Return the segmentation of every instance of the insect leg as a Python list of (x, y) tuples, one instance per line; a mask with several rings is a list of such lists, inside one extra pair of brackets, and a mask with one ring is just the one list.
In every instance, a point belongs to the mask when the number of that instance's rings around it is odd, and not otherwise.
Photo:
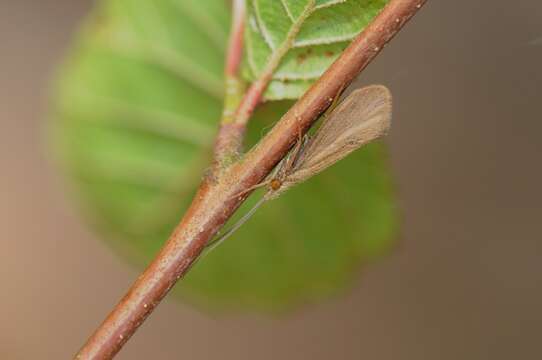
[(218, 246), (238, 229), (248, 220), (249, 220), (259, 207), (266, 201), (266, 197), (262, 197), (250, 210), (229, 229), (214, 240), (210, 241), (206, 246), (201, 256), (204, 256)]

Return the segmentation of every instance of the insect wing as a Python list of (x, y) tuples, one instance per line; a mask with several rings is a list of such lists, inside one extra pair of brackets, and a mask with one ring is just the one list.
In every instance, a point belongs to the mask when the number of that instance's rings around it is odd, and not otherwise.
[(391, 92), (384, 86), (374, 85), (353, 91), (323, 122), (313, 137), (306, 146), (303, 158), (299, 165), (289, 177), (291, 182), (301, 182), (330, 166), (362, 146), (386, 134), (390, 126), (392, 110)]

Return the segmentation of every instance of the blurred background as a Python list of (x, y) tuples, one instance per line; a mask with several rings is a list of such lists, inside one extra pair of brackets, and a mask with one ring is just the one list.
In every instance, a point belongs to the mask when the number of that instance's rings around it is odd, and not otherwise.
[[(395, 118), (389, 141), (403, 219), (399, 245), (392, 255), (366, 268), (355, 287), (345, 295), (276, 319), (251, 315), (208, 315), (173, 301), (163, 303), (119, 355), (118, 359), (254, 359), (469, 359), (542, 358), (540, 343), (542, 288), (542, 167), (542, 109), (542, 3), (528, 0), (480, 2), (458, 1), (431, 1), (358, 80), (362, 83), (383, 83), (391, 88), (395, 96)], [(52, 72), (65, 53), (80, 19), (90, 10), (92, 0), (21, 0), (0, 3), (0, 193), (0, 273), (2, 284), (0, 292), (0, 359), (68, 359), (124, 293), (137, 274), (82, 224), (49, 160), (44, 138), (48, 93)]]

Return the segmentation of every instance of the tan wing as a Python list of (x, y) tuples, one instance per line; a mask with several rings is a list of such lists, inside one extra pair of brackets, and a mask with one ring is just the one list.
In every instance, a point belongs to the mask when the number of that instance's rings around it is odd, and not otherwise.
[(280, 191), (305, 180), (330, 166), (362, 146), (386, 134), (390, 126), (391, 121), (392, 107), (391, 92), (383, 85), (372, 85), (352, 92), (324, 121), (304, 150), (304, 155), (297, 168), (289, 175)]

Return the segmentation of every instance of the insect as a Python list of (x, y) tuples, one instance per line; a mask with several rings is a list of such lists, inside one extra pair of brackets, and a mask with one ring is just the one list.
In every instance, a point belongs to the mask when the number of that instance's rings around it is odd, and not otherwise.
[(354, 91), (331, 112), (326, 112), (322, 123), (313, 136), (300, 138), (286, 157), (280, 162), (275, 171), (267, 180), (250, 188), (245, 193), (260, 187), (267, 186), (268, 190), (258, 202), (232, 227), (208, 245), (208, 250), (214, 249), (250, 218), (261, 205), (268, 200), (275, 199), (291, 187), (304, 181), (327, 168), (362, 146), (385, 135), (389, 129), (391, 122), (392, 106), (391, 93), (384, 85), (372, 85)]

